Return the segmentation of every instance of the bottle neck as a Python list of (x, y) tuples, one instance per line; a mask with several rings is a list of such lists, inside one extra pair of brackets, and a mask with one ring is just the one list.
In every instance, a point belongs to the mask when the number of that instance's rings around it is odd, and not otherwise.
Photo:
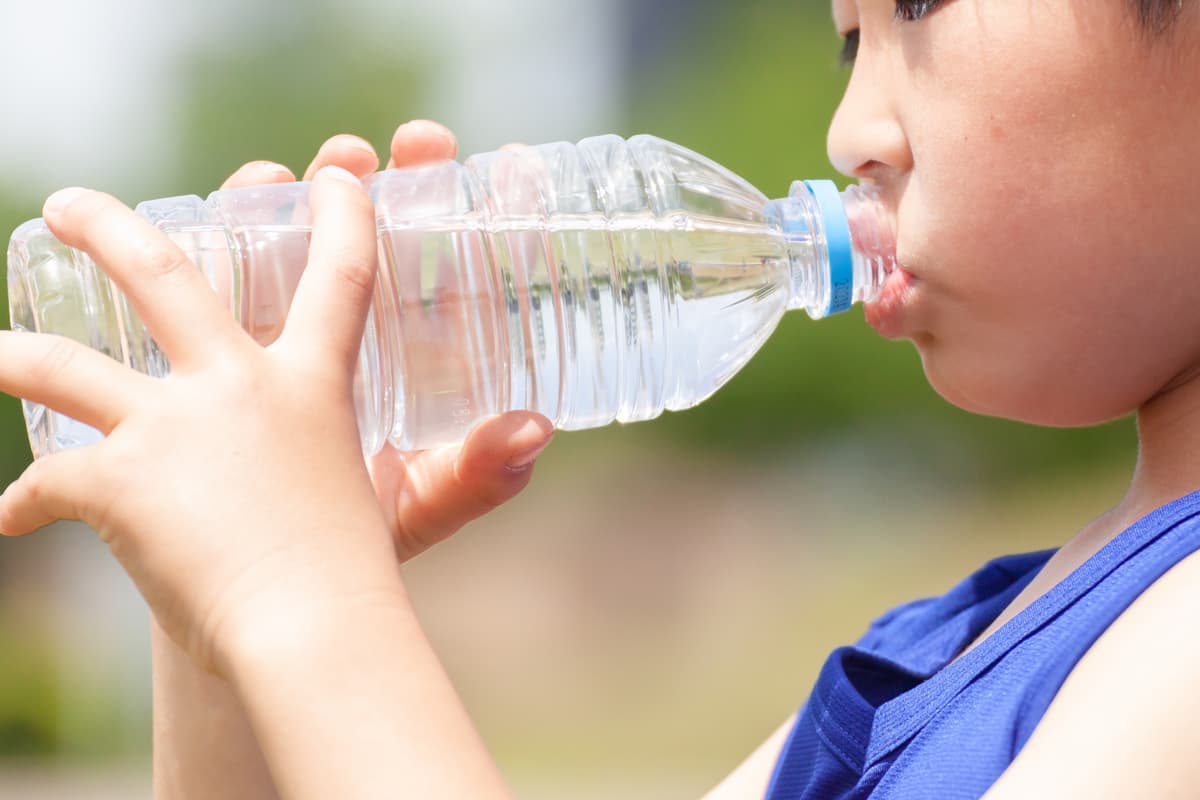
[(869, 301), (877, 295), (895, 265), (895, 239), (891, 222), (875, 187), (855, 185), (840, 193), (831, 181), (797, 181), (792, 186), (788, 197), (770, 201), (763, 212), (767, 220), (775, 225), (783, 237), (789, 261), (790, 285), (789, 309), (802, 308), (813, 318), (818, 319), (846, 310), (854, 303)]

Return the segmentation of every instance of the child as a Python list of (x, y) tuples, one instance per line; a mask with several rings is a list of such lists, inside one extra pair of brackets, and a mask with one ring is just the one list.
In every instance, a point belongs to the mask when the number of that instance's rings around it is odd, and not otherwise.
[[(708, 800), (859, 797), (1117, 798), (1190, 796), (1198, 782), (1199, 644), (1177, 623), (1200, 613), (1200, 493), (1200, 329), (1200, 284), (1190, 273), (1200, 242), (1189, 208), (1193, 151), (1200, 133), (1200, 9), (1190, 0), (1067, 0), (1014, 3), (967, 0), (834, 0), (834, 18), (856, 64), (830, 135), (831, 157), (845, 174), (880, 187), (897, 219), (899, 271), (866, 315), (882, 334), (914, 341), (933, 387), (962, 408), (1044, 424), (1083, 425), (1138, 412), (1139, 462), (1126, 497), (1055, 552), (997, 559), (942, 597), (909, 604), (878, 619), (858, 644), (832, 653), (808, 702), (717, 789)], [(155, 619), (156, 797), (495, 798), (510, 796), (410, 611), (394, 557), (408, 558), (520, 489), (551, 429), (532, 414), (508, 414), (477, 429), (459, 454), (384, 455), (363, 465), (349, 399), (354, 360), (373, 278), (374, 232), (370, 203), (353, 177), (377, 166), (352, 137), (337, 137), (322, 149), (313, 165), (314, 229), (310, 260), (281, 338), (261, 349), (237, 328), (193, 269), (164, 238), (108, 196), (70, 189), (48, 200), (45, 217), (59, 238), (89, 251), (132, 299), (174, 367), (165, 381), (139, 376), (98, 354), (49, 337), (6, 332), (0, 339), (0, 387), (90, 422), (110, 435), (96, 446), (42, 458), (0, 498), (0, 530), (17, 535), (58, 517), (83, 518), (103, 536), (148, 601)], [(453, 156), (453, 137), (427, 122), (401, 127), (391, 145), (397, 165)], [(259, 162), (236, 173), (233, 185), (291, 178)]]

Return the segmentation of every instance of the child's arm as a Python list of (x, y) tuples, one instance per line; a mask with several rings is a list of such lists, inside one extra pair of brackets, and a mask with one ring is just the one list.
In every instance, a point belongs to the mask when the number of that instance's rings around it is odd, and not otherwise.
[(241, 703), (228, 682), (199, 667), (156, 624), (152, 623), (153, 705), (153, 797), (159, 800), (206, 800), (217, 797), (227, 800), (270, 800), (279, 796)]
[(759, 800), (764, 797), (776, 764), (789, 734), (796, 720), (796, 715), (793, 715), (759, 746), (731, 773), (717, 786), (702, 798), (702, 800)]
[[(374, 274), (375, 228), (371, 204), (353, 176), (324, 169), (313, 184), (314, 229), (310, 259), (282, 336), (268, 348), (259, 347), (235, 325), (201, 277), (166, 237), (110, 197), (85, 191), (58, 194), (45, 207), (46, 221), (60, 239), (88, 251), (125, 292), (172, 363), (171, 376), (160, 380), (137, 374), (99, 353), (57, 337), (5, 331), (0, 338), (0, 387), (93, 424), (108, 435), (96, 445), (39, 459), (0, 499), (0, 529), (10, 534), (26, 533), (55, 518), (81, 518), (98, 531), (136, 583), (162, 629), (192, 660), (232, 680), (248, 707), (275, 777), (294, 796), (351, 796), (437, 787), (436, 796), (504, 797), (504, 786), (412, 619), (399, 577), (389, 513), (380, 509), (359, 449), (351, 399), (352, 376)], [(445, 516), (425, 506), (436, 536), (444, 533)], [(281, 652), (298, 658), (280, 666), (267, 657)], [(272, 673), (267, 681), (258, 667), (268, 662)], [(299, 655), (304, 643), (319, 649)], [(277, 691), (289, 687), (282, 706)]]
[(97, 352), (56, 336), (0, 332), (0, 389), (39, 402), (99, 428), (107, 437), (96, 445), (39, 458), (0, 498), (0, 531), (12, 535), (29, 532), (55, 518), (81, 518), (99, 533), (137, 585), (163, 632), (196, 664), (230, 681), (242, 703), (280, 794), (292, 798), (373, 797), (504, 798), (510, 794), (412, 614), (397, 566), (395, 530), (415, 535), (419, 545), (447, 533), (454, 507), (410, 500), (382, 509), (362, 460), (351, 400), (353, 373), (375, 271), (374, 209), (351, 174), (327, 169), (315, 175), (311, 196), (314, 222), (309, 261), (281, 337), (263, 349), (238, 328), (198, 273), (169, 239), (111, 197), (88, 191), (61, 193), (46, 203), (46, 222), (61, 240), (87, 251), (126, 294), (173, 365), (170, 376), (159, 380), (138, 374)]
[[(274, 797), (274, 786), (245, 714), (230, 684), (198, 668), (156, 625), (152, 633), (154, 702), (154, 796), (166, 800), (213, 797), (258, 799)], [(388, 448), (375, 459), (373, 477), (377, 494), (394, 522), (412, 516), (411, 507), (440, 508), (438, 526), (410, 524), (395, 531), (397, 552), (411, 555), (519, 492), (531, 476), (532, 464), (515, 471), (508, 464), (545, 445), (545, 438), (535, 433), (532, 443), (515, 435), (532, 420), (529, 414), (513, 414), (482, 424), (463, 449), (441, 454), (401, 454)], [(400, 126), (391, 140), (389, 169), (456, 156), (454, 135), (439, 125), (421, 121)], [(342, 135), (327, 140), (303, 175), (308, 180), (323, 166), (334, 164), (363, 177), (380, 166), (371, 146), (360, 138)], [(291, 172), (278, 164), (260, 161), (245, 164), (222, 185), (225, 189), (295, 180)], [(533, 420), (544, 432), (552, 431), (547, 420)], [(413, 485), (404, 481), (413, 471), (422, 478)]]

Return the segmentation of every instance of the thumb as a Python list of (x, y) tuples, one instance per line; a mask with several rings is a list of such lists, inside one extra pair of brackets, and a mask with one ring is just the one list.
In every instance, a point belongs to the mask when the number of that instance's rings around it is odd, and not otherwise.
[[(484, 421), (473, 430), (464, 443), (456, 461), (457, 476), (462, 483), (482, 490), (493, 489), (489, 494), (501, 502), (516, 494), (529, 480), (535, 460), (550, 443), (554, 432), (553, 424), (544, 416), (531, 412), (518, 411), (501, 415)], [(523, 477), (524, 481), (513, 491), (512, 485), (514, 477)]]
[(407, 559), (448, 537), (468, 522), (492, 510), (517, 495), (530, 481), (535, 460), (552, 439), (554, 428), (550, 420), (540, 414), (524, 411), (515, 411), (491, 418), (477, 425), (460, 448), (446, 448), (420, 453), (418, 458), (408, 464), (406, 486), (395, 499), (397, 552), (401, 559)]

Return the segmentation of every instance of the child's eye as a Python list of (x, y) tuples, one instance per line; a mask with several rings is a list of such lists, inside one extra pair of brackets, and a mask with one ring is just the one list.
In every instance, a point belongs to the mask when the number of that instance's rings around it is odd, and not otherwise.
[[(931, 13), (943, 4), (946, 0), (895, 0), (896, 5), (895, 16), (899, 21), (917, 21)], [(851, 66), (855, 61), (859, 47), (859, 30), (855, 29), (845, 34), (843, 47), (838, 60), (842, 66)]]
[(896, 0), (896, 18), (903, 21), (914, 21), (919, 20), (934, 10), (941, 4), (942, 0)]
[(859, 43), (859, 30), (856, 29), (849, 32), (845, 35), (842, 49), (839, 58), (839, 63), (843, 66), (849, 66), (853, 65), (857, 55)]

